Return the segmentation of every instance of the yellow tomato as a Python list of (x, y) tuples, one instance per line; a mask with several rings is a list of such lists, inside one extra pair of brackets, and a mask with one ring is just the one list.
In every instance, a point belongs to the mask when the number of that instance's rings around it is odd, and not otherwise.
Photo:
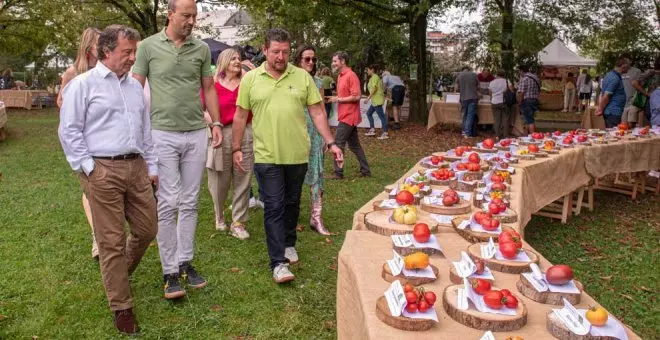
[(604, 308), (600, 307), (591, 307), (586, 313), (586, 317), (589, 322), (594, 326), (599, 326), (597, 327), (604, 326), (607, 322), (608, 318), (608, 314), (606, 310)]

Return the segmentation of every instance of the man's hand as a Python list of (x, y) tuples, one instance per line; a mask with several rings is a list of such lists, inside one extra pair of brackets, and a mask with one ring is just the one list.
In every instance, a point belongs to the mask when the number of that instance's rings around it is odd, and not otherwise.
[(154, 176), (149, 176), (150, 181), (153, 186), (154, 186), (156, 192), (158, 190), (159, 186), (159, 179), (158, 175)]
[(603, 111), (600, 107), (596, 109), (595, 114), (597, 116), (601, 116), (603, 115)]
[(335, 103), (339, 103), (339, 97), (337, 96), (332, 96), (328, 98), (329, 100), (329, 102)]
[(247, 168), (246, 170), (242, 165), (243, 158), (243, 154), (241, 150), (234, 152), (232, 155), (234, 166), (240, 170), (244, 172), (247, 172)]
[(213, 126), (212, 129), (212, 146), (213, 148), (217, 148), (221, 146), (223, 136), (222, 135), (222, 131), (220, 127), (218, 126)]
[(336, 145), (332, 145), (329, 149), (330, 152), (334, 154), (334, 158), (340, 168), (343, 168), (344, 159), (343, 158), (343, 153), (341, 149)]

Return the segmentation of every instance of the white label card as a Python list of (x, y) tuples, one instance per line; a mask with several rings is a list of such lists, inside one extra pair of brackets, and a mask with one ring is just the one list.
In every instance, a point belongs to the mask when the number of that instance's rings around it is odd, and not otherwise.
[(465, 251), (461, 251), (461, 261), (456, 262), (452, 262), (457, 273), (461, 278), (466, 278), (473, 274), (476, 270), (476, 266), (474, 263)]
[(484, 199), (484, 195), (482, 194), (477, 194), (476, 199), (479, 201), (483, 201)]
[(449, 215), (444, 215), (432, 214), (432, 216), (438, 223), (443, 224), (447, 224), (451, 225), (452, 221), (455, 216)]
[(391, 315), (396, 316), (400, 316), (407, 302), (405, 296), (402, 285), (399, 280), (395, 280), (384, 294), (388, 303)]
[(394, 277), (398, 275), (402, 272), (404, 265), (404, 261), (402, 257), (395, 251), (393, 251), (393, 257), (391, 260), (387, 260), (387, 263)]
[(564, 308), (560, 309), (552, 309), (555, 314), (570, 331), (578, 335), (586, 335), (589, 331), (590, 327), (590, 323), (578, 313), (578, 312), (566, 299), (562, 299), (564, 304)]
[(484, 333), (484, 335), (479, 339), (482, 340), (496, 340), (492, 332), (490, 331), (488, 331)]
[(470, 224), (470, 220), (464, 220), (456, 227), (459, 229), (466, 229)]
[(493, 258), (494, 255), (495, 257), (496, 249), (496, 248), (493, 240), (491, 236), (487, 245), (481, 245), (481, 252), (482, 258), (489, 259)]
[(536, 279), (536, 277), (532, 274), (534, 273), (522, 273), (522, 274), (532, 285), (538, 292), (544, 292), (548, 290), (548, 288), (546, 284), (541, 280)]
[(397, 201), (394, 199), (385, 199), (387, 200), (383, 200), (380, 205), (381, 208), (395, 208), (399, 207), (399, 204), (395, 202)]
[(462, 288), (458, 288), (457, 291), (457, 308), (461, 310), (467, 310), (469, 306), (468, 305), (468, 299), (466, 290)]
[(403, 235), (393, 235), (391, 236), (393, 243), (396, 247), (409, 247), (413, 246), (413, 238), (411, 234), (405, 234)]

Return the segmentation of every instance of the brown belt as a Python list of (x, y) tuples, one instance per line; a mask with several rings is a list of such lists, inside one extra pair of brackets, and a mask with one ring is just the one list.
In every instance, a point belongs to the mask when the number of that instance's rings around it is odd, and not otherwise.
[(110, 160), (130, 160), (137, 159), (142, 157), (140, 153), (132, 153), (130, 154), (119, 155), (113, 156), (94, 156), (93, 158), (97, 159)]

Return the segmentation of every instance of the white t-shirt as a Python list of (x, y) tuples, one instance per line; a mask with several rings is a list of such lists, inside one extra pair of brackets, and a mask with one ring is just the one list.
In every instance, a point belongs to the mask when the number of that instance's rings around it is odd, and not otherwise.
[(504, 103), (504, 99), (503, 95), (507, 89), (507, 80), (504, 78), (497, 78), (490, 82), (488, 88), (492, 92), (491, 101), (492, 104), (500, 104)]

